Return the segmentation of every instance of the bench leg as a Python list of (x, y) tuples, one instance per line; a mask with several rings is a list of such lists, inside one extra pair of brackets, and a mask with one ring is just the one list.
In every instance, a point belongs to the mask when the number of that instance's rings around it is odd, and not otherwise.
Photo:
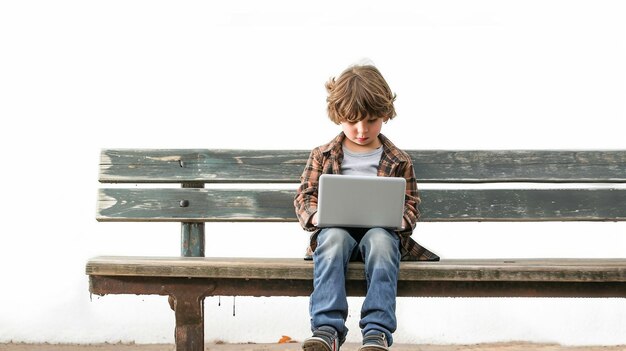
[(176, 320), (175, 337), (176, 351), (204, 351), (204, 293), (184, 292), (172, 296), (169, 302), (173, 302)]

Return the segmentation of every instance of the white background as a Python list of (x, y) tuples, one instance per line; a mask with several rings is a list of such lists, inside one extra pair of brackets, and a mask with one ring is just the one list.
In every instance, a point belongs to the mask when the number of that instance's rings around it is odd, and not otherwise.
[[(90, 297), (83, 265), (89, 257), (102, 254), (137, 255), (179, 255), (179, 226), (175, 224), (136, 224), (98, 223), (94, 220), (99, 149), (111, 147), (310, 149), (333, 138), (340, 130), (326, 118), (324, 81), (365, 56), (378, 66), (397, 95), (397, 118), (385, 125), (382, 131), (403, 149), (626, 149), (626, 3), (619, 1), (523, 1), (214, 1), (4, 1), (0, 3), (0, 82), (2, 221), (0, 240), (0, 342), (173, 342), (173, 316), (164, 297), (140, 296)], [(398, 306), (399, 328), (394, 338), (401, 343), (467, 343), (516, 340), (570, 344), (626, 344), (626, 302), (621, 299), (470, 299), (400, 298)], [(444, 258), (481, 257), (626, 257), (626, 223), (421, 223), (415, 235), (418, 240)], [(206, 298), (206, 340), (275, 342), (284, 334), (300, 341), (309, 335), (307, 298), (237, 298), (233, 317), (233, 297)], [(301, 257), (308, 236), (295, 223), (283, 224), (207, 224), (207, 255)], [(361, 299), (351, 299), (350, 341), (359, 341), (357, 322)], [(243, 239), (251, 243), (244, 253), (231, 249)]]

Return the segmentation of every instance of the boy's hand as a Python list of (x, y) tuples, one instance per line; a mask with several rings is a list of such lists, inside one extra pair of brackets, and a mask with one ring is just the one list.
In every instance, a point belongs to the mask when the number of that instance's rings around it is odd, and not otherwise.
[(406, 230), (409, 226), (409, 224), (407, 220), (405, 219), (407, 218), (403, 218), (402, 226), (400, 230), (402, 231)]
[(311, 220), (311, 224), (315, 226), (317, 226), (318, 222), (318, 214), (319, 213), (315, 212)]

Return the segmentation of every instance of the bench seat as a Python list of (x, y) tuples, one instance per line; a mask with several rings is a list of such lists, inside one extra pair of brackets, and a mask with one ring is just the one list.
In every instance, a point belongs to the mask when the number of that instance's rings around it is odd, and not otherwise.
[[(444, 296), (461, 297), (484, 296), (545, 296), (626, 297), (626, 259), (450, 259), (437, 262), (402, 262), (399, 277), (399, 296)], [(294, 258), (217, 258), (101, 256), (89, 260), (86, 269), (92, 280), (92, 292), (99, 294), (98, 283), (109, 279), (125, 281), (141, 278), (152, 278), (161, 283), (172, 278), (182, 278), (191, 284), (190, 280), (195, 280), (201, 286), (209, 281), (221, 287), (208, 295), (240, 295), (263, 296), (256, 285), (267, 285), (262, 290), (269, 296), (308, 296), (312, 290), (313, 262)], [(346, 277), (352, 295), (362, 296), (365, 291), (363, 263), (352, 262)], [(112, 293), (109, 285), (103, 293)], [(569, 291), (578, 285), (573, 296)], [(255, 288), (250, 290), (245, 287), (246, 283)], [(117, 292), (118, 293), (133, 293), (133, 291)], [(252, 284), (255, 280), (260, 284)], [(498, 287), (491, 292), (486, 291)]]

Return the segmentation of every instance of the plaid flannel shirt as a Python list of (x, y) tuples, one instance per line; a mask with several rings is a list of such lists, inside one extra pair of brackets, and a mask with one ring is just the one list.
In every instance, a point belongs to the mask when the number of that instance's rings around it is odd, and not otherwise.
[[(425, 260), (432, 261), (438, 261), (439, 257), (416, 242), (410, 237), (415, 228), (419, 215), (418, 206), (420, 202), (412, 161), (409, 155), (398, 148), (387, 138), (380, 133), (378, 138), (382, 141), (383, 151), (378, 168), (378, 176), (397, 177), (402, 177), (406, 179), (406, 188), (404, 212), (403, 216), (409, 226), (401, 231), (396, 231), (401, 238), (401, 250), (402, 260), (407, 261)], [(331, 142), (313, 149), (301, 177), (301, 182), (294, 199), (294, 206), (297, 217), (303, 229), (312, 232), (306, 258), (310, 258), (317, 245), (317, 235), (321, 229), (311, 224), (311, 219), (317, 211), (318, 183), (321, 174), (340, 174), (343, 157), (343, 151), (342, 144), (346, 135), (342, 132), (335, 138)]]

